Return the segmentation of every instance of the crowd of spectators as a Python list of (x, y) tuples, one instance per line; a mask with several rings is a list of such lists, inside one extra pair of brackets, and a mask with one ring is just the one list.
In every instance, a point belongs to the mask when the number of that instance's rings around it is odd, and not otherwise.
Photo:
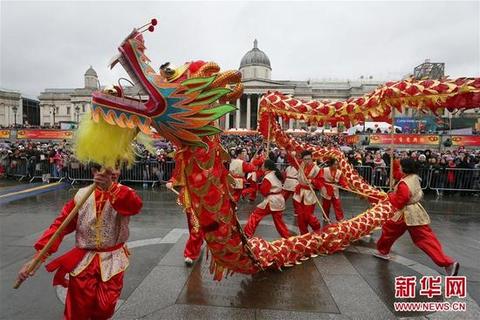
[[(33, 177), (36, 171), (41, 170), (41, 166), (52, 167), (51, 174), (54, 178), (63, 177), (65, 167), (69, 166), (74, 169), (80, 169), (80, 164), (75, 159), (69, 142), (64, 140), (60, 142), (42, 142), (20, 141), (12, 143), (0, 142), (0, 176), (4, 176), (8, 169), (14, 169), (22, 161), (26, 162), (26, 174)], [(473, 151), (460, 148), (441, 151), (435, 150), (395, 150), (394, 157), (399, 158), (411, 157), (416, 160), (421, 173), (431, 172), (432, 180), (440, 187), (446, 187), (464, 189), (470, 189), (478, 178), (471, 179), (467, 177), (472, 172), (458, 170), (454, 173), (448, 168), (471, 169), (480, 169), (480, 150)], [(371, 172), (372, 183), (379, 186), (388, 185), (390, 158), (390, 150), (376, 147), (350, 147), (345, 145), (344, 136), (338, 135), (305, 135), (297, 135), (295, 138), (299, 141), (326, 147), (337, 147), (344, 151), (350, 163), (365, 172)], [(136, 145), (137, 155), (137, 161), (143, 169), (143, 178), (148, 181), (153, 179), (161, 181), (168, 179), (168, 174), (173, 167), (174, 147), (168, 141), (156, 141), (154, 150), (147, 150), (141, 145)], [(246, 149), (250, 159), (260, 150), (264, 149), (265, 141), (261, 136), (241, 135), (223, 135), (220, 140), (227, 151), (233, 156), (238, 148)], [(278, 147), (272, 143), (270, 156), (281, 167), (287, 164), (286, 150)]]

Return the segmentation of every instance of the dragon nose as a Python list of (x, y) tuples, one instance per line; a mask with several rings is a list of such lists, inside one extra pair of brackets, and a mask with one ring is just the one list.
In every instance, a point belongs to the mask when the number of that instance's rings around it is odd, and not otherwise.
[(115, 55), (114, 55), (109, 62), (108, 65), (111, 68), (109, 69), (113, 69), (114, 66), (118, 63), (121, 56), (121, 54), (119, 53)]

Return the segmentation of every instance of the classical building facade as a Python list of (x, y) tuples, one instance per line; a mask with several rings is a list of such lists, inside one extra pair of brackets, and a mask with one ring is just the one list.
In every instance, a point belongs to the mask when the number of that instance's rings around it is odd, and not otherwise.
[[(242, 57), (239, 69), (242, 75), (242, 81), (245, 87), (243, 96), (235, 102), (237, 110), (219, 121), (219, 125), (226, 130), (244, 129), (255, 130), (257, 126), (259, 103), (262, 95), (269, 91), (279, 91), (305, 100), (316, 99), (320, 100), (327, 99), (334, 101), (345, 100), (351, 97), (358, 97), (370, 92), (383, 83), (370, 77), (362, 77), (357, 80), (335, 81), (330, 80), (326, 81), (313, 80), (299, 81), (272, 79), (272, 66), (269, 58), (266, 53), (259, 48), (258, 41), (254, 40), (253, 47)], [(39, 96), (41, 109), (40, 118), (41, 125), (47, 125), (57, 124), (61, 121), (78, 121), (83, 114), (91, 107), (91, 92), (99, 89), (99, 79), (94, 69), (90, 66), (84, 75), (84, 87), (68, 89), (45, 89)], [(284, 129), (291, 129), (300, 128), (306, 126), (301, 122), (292, 120), (288, 123), (281, 123)], [(124, 92), (128, 95), (136, 95), (140, 91), (127, 85)], [(410, 109), (404, 114), (397, 114), (397, 116), (415, 117), (414, 111)], [(476, 112), (468, 112), (469, 116), (478, 117)], [(148, 99), (142, 95), (142, 99)]]
[(3, 89), (0, 89), (0, 127), (9, 127), (17, 125), (19, 126), (26, 125), (32, 125), (36, 126), (40, 124), (39, 117), (39, 100), (34, 99), (22, 96), (21, 92)]
[(91, 103), (91, 95), (93, 91), (98, 90), (99, 86), (98, 75), (91, 65), (84, 74), (84, 88), (57, 88), (53, 89), (47, 88), (39, 95), (40, 105), (40, 121), (42, 126), (52, 126), (62, 121), (74, 121), (78, 122), (81, 116), (89, 110)]
[[(314, 81), (310, 80), (304, 81), (278, 80), (272, 79), (272, 66), (269, 58), (266, 53), (259, 49), (258, 42), (259, 41), (255, 40), (252, 49), (245, 54), (241, 60), (239, 69), (242, 75), (242, 81), (245, 87), (244, 94), (241, 98), (236, 101), (237, 111), (233, 114), (227, 115), (225, 121), (221, 122), (222, 127), (227, 130), (234, 129), (240, 129), (255, 130), (257, 125), (259, 104), (262, 95), (269, 91), (280, 91), (286, 94), (290, 94), (295, 97), (306, 100), (317, 99), (328, 99), (334, 101), (360, 96), (373, 90), (379, 85), (384, 83), (370, 79), (361, 79), (357, 81)], [(304, 126), (301, 122), (291, 120), (289, 124), (282, 124), (285, 129), (289, 128), (292, 129)]]
[(22, 115), (22, 101), (20, 92), (8, 90), (0, 90), (0, 127), (9, 127), (15, 123), (22, 124), (22, 117), (18, 115)]

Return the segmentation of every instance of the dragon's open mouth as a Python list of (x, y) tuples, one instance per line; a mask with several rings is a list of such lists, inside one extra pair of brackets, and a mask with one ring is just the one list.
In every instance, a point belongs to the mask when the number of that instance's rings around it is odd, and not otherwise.
[[(148, 133), (152, 124), (151, 117), (162, 113), (165, 109), (166, 103), (159, 89), (155, 84), (159, 75), (155, 73), (148, 63), (149, 59), (143, 53), (145, 49), (142, 32), (135, 28), (125, 39), (118, 48), (119, 53), (112, 58), (109, 65), (112, 69), (118, 62), (127, 73), (133, 86), (138, 91), (129, 95), (123, 87), (119, 84), (101, 91), (97, 91), (92, 94), (92, 112), (95, 118), (102, 117), (109, 123), (132, 128), (138, 126), (143, 131)], [(148, 96), (148, 100), (143, 100), (138, 94), (143, 94)]]

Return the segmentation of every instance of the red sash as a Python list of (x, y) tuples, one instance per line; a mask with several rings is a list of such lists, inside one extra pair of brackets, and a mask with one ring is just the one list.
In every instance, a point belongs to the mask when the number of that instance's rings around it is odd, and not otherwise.
[(278, 192), (272, 192), (267, 194), (267, 196), (271, 195), (275, 195), (282, 194), (282, 192), (280, 191)]
[(81, 261), (87, 253), (88, 251), (103, 252), (109, 252), (114, 251), (123, 247), (125, 243), (121, 243), (111, 247), (102, 249), (98, 249), (92, 250), (75, 247), (61, 256), (57, 258), (45, 266), (46, 270), (50, 272), (57, 270), (54, 276), (53, 281), (53, 286), (61, 285), (68, 288), (68, 280), (64, 278), (66, 274), (72, 272), (75, 268)]

